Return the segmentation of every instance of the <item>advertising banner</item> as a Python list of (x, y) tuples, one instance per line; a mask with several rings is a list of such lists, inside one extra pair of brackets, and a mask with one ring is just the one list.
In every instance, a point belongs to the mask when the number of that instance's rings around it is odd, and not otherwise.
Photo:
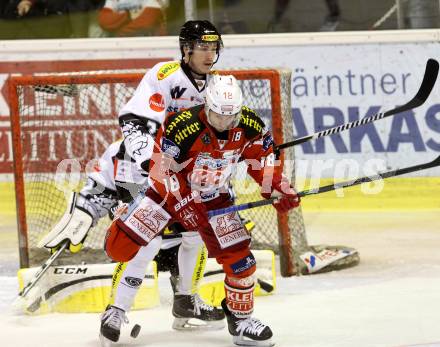
[[(395, 42), (388, 38), (386, 42), (354, 42), (339, 44), (337, 38), (346, 43), (344, 34), (333, 38), (331, 43), (316, 39), (312, 44), (297, 44), (295, 35), (284, 35), (282, 44), (270, 44), (270, 40), (253, 39), (251, 43), (240, 45), (237, 37), (232, 41), (225, 35), (225, 47), (215, 68), (253, 68), (284, 67), (292, 70), (292, 109), (294, 121), (294, 133), (299, 137), (385, 111), (405, 103), (415, 95), (421, 82), (426, 62), (430, 58), (440, 57), (439, 42), (429, 38), (421, 41), (412, 33), (413, 42), (403, 41), (401, 33), (395, 36)], [(440, 82), (438, 82), (428, 100), (419, 108), (341, 133), (305, 143), (296, 148), (297, 175), (309, 177), (318, 171), (321, 177), (347, 177), (347, 169), (353, 176), (364, 175), (380, 170), (393, 169), (430, 161), (440, 154)], [(9, 126), (6, 80), (10, 74), (34, 74), (44, 72), (54, 72), (117, 69), (147, 68), (162, 60), (178, 59), (180, 55), (175, 37), (151, 41), (139, 39), (132, 41), (113, 41), (109, 41), (105, 49), (96, 49), (96, 41), (80, 40), (70, 50), (54, 52), (53, 43), (44, 50), (44, 45), (34, 52), (7, 50), (0, 54), (0, 173), (12, 173), (12, 144)], [(440, 176), (440, 169), (434, 169), (411, 176)], [(108, 121), (116, 117), (117, 110), (111, 109)], [(95, 128), (95, 138), (99, 137), (99, 128)], [(68, 139), (70, 134), (67, 130), (62, 136)], [(59, 135), (53, 134), (52, 139), (56, 142)]]
[[(222, 56), (219, 66), (233, 66), (237, 68), (253, 66), (273, 66), (288, 67), (293, 71), (292, 82), (292, 102), (295, 132), (296, 136), (300, 137), (392, 109), (409, 101), (416, 93), (422, 80), (426, 62), (430, 58), (440, 57), (440, 47), (438, 42), (426, 43), (415, 43), (405, 43), (328, 45), (322, 44), (318, 45), (259, 47), (244, 47), (239, 54), (232, 49)], [(310, 176), (311, 165), (319, 163), (323, 177), (339, 176), (335, 172), (337, 163), (346, 168), (358, 167), (367, 171), (399, 168), (429, 161), (440, 155), (440, 82), (438, 81), (425, 104), (416, 109), (348, 131), (305, 143), (299, 146), (296, 151), (296, 159), (305, 161), (302, 168), (303, 174)], [(440, 176), (440, 169), (435, 169), (418, 173), (423, 176)], [(364, 166), (368, 162), (377, 168)], [(360, 170), (359, 174), (369, 174)]]

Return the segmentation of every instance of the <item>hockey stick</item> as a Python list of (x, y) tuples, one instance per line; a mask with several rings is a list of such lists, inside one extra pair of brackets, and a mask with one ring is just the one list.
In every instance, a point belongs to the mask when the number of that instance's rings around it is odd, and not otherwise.
[(429, 59), (427, 62), (422, 82), (417, 93), (410, 101), (403, 105), (383, 113), (381, 112), (371, 116), (352, 122), (325, 130), (309, 135), (275, 146), (275, 151), (277, 152), (282, 149), (304, 143), (310, 140), (315, 139), (334, 134), (362, 125), (366, 124), (400, 113), (407, 111), (420, 106), (424, 103), (429, 96), (435, 84), (439, 70), (439, 63), (433, 59)]
[[(303, 197), (309, 195), (319, 194), (335, 190), (341, 188), (349, 187), (386, 178), (392, 177), (440, 166), (440, 156), (430, 162), (416, 165), (409, 167), (398, 169), (380, 173), (374, 176), (368, 176), (333, 184), (313, 189), (303, 191), (298, 193), (298, 196)], [(208, 211), (208, 218), (232, 212), (236, 212), (262, 206), (270, 205), (276, 201), (279, 197), (273, 197), (273, 198), (251, 202), (219, 209)]]
[(19, 293), (17, 298), (13, 301), (13, 306), (18, 308), (20, 307), (24, 307), (31, 312), (33, 312), (40, 307), (41, 297), (34, 301), (27, 307), (26, 302), (27, 296), (31, 290), (41, 278), (44, 274), (49, 268), (52, 264), (68, 246), (69, 242), (65, 241), (56, 252), (52, 254), (40, 268), (33, 278), (28, 283)]

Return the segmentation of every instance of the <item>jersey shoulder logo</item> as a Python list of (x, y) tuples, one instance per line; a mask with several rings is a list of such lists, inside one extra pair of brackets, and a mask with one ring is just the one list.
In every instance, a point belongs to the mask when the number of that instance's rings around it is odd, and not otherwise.
[(240, 120), (239, 127), (243, 128), (246, 139), (252, 139), (262, 134), (265, 127), (264, 123), (261, 119), (256, 113), (256, 112), (246, 106), (242, 106), (242, 115)]
[(180, 68), (180, 63), (178, 62), (172, 62), (164, 64), (159, 70), (158, 69), (157, 76), (158, 80), (162, 80), (164, 79), (176, 71)]
[(165, 127), (165, 136), (174, 143), (181, 148), (185, 147), (190, 147), (196, 140), (204, 129), (205, 125), (199, 120), (198, 114), (201, 112), (203, 105), (176, 114), (169, 117), (166, 122)]

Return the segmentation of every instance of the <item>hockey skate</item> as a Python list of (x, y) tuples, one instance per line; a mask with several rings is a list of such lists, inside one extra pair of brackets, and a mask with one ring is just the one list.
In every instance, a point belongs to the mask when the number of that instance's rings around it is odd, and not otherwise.
[(178, 276), (175, 276), (171, 275), (169, 279), (170, 279), (170, 282), (173, 293), (173, 295), (176, 295), (177, 291), (178, 281)]
[(110, 347), (119, 340), (121, 327), (122, 323), (128, 324), (128, 320), (125, 314), (125, 311), (114, 306), (108, 305), (106, 311), (102, 314), (101, 318), (100, 339), (102, 347)]
[(210, 305), (203, 301), (198, 294), (186, 295), (181, 295), (175, 294), (174, 297), (172, 312), (175, 319), (173, 323), (172, 328), (176, 330), (217, 330), (222, 329), (225, 325), (223, 320), (225, 317), (223, 310)]
[(270, 327), (264, 324), (259, 320), (252, 317), (244, 318), (240, 318), (236, 316), (231, 312), (229, 310), (224, 299), (221, 304), (227, 319), (229, 332), (233, 337), (233, 343), (239, 346), (247, 346), (270, 347), (275, 345), (271, 340), (273, 334)]

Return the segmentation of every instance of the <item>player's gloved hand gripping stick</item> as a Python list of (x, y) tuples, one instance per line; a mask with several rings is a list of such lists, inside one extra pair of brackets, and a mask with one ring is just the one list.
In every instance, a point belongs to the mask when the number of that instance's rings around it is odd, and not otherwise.
[[(313, 189), (307, 190), (297, 193), (297, 196), (302, 197), (309, 195), (319, 194), (335, 190), (341, 188), (349, 187), (365, 183), (401, 175), (440, 166), (440, 156), (433, 161), (408, 167), (385, 172), (372, 176), (367, 176), (355, 179), (337, 183)], [(264, 206), (275, 203), (279, 197), (273, 197), (271, 198), (242, 204), (220, 209), (212, 210), (207, 213), (209, 218), (227, 213), (245, 210), (257, 207)]]

